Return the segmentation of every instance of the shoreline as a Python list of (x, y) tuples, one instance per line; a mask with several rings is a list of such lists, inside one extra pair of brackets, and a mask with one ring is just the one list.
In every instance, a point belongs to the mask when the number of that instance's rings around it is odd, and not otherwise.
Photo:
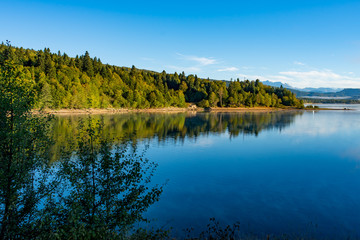
[[(55, 110), (49, 109), (43, 110), (44, 113), (58, 115), (69, 115), (98, 114), (115, 114), (138, 113), (183, 113), (212, 112), (218, 113), (221, 112), (266, 112), (289, 111), (307, 111), (330, 110), (354, 110), (352, 109), (341, 109), (319, 108), (313, 108), (298, 109), (289, 107), (289, 108), (260, 107), (222, 107), (224, 108), (219, 107), (211, 108), (207, 109), (195, 107), (182, 108), (172, 107), (168, 107), (166, 108), (161, 108), (139, 109), (132, 109), (124, 108), (116, 109), (112, 108), (102, 109), (63, 109)], [(33, 110), (32, 113), (39, 113), (39, 110)]]
[[(209, 109), (189, 107), (190, 108), (183, 108), (170, 107), (166, 108), (161, 108), (139, 109), (129, 109), (125, 108), (117, 109), (110, 108), (106, 109), (63, 109), (55, 110), (49, 109), (43, 110), (44, 113), (58, 115), (96, 114), (113, 114), (136, 113), (179, 113), (186, 112), (190, 113), (201, 112), (263, 112), (286, 111), (293, 111), (300, 110), (302, 109), (288, 108), (261, 107), (253, 107), (249, 108), (245, 107), (233, 108), (222, 108), (218, 107)], [(39, 110), (33, 110), (34, 113), (39, 113)]]

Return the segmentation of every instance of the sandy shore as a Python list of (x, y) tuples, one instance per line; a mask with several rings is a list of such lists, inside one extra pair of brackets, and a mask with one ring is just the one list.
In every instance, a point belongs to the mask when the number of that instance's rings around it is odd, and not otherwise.
[[(173, 113), (180, 112), (184, 112), (188, 111), (187, 108), (164, 108), (144, 109), (128, 109), (124, 108), (118, 109), (109, 108), (105, 109), (64, 109), (54, 110), (48, 109), (43, 112), (48, 113), (59, 115), (65, 114), (63, 115), (74, 114), (112, 114), (123, 113), (142, 112), (172, 112), (170, 113), (175, 112)], [(39, 112), (35, 110), (34, 112)]]
[(297, 110), (299, 109), (289, 108), (283, 108), (265, 107), (236, 107), (238, 108), (224, 107), (225, 108), (215, 107), (217, 108), (212, 108), (208, 111), (213, 112), (265, 112), (282, 111)]
[[(185, 112), (189, 113), (204, 112), (260, 112), (295, 111), (308, 111), (331, 110), (354, 110), (352, 109), (341, 109), (321, 108), (317, 108), (311, 109), (313, 108), (298, 109), (289, 107), (287, 108), (262, 107), (237, 107), (239, 108), (224, 107), (222, 108), (218, 107), (206, 109), (202, 108), (183, 108), (170, 107), (166, 108), (162, 108), (140, 109), (130, 109), (124, 108), (116, 109), (112, 108), (104, 109), (64, 109), (54, 110), (48, 109), (43, 111), (44, 113), (48, 113), (56, 115), (71, 115), (94, 114), (112, 114), (135, 113), (178, 113)], [(38, 110), (32, 110), (35, 114), (39, 112)]]
[[(192, 112), (263, 112), (284, 111), (288, 111), (299, 110), (292, 108), (283, 108), (261, 107), (256, 107), (248, 108), (244, 107), (234, 108), (221, 108), (219, 107), (207, 109), (201, 108), (182, 108), (171, 107), (167, 108), (162, 108), (140, 109), (125, 109), (127, 108), (115, 109), (111, 108), (105, 109), (65, 109), (53, 110), (49, 109), (44, 111), (45, 113), (49, 113), (57, 115), (88, 114), (111, 114), (132, 113), (169, 113)], [(37, 110), (34, 110), (34, 114), (38, 112)]]

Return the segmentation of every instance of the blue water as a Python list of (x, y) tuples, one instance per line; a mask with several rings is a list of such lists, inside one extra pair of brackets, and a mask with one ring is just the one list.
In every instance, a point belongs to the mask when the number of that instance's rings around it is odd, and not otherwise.
[[(231, 119), (226, 114), (219, 116), (220, 121), (228, 122), (226, 126), (221, 125), (219, 131), (213, 131), (208, 126), (194, 135), (186, 135), (180, 140), (170, 136), (160, 139), (155, 135), (144, 142), (150, 145), (145, 156), (159, 164), (152, 182), (159, 183), (167, 182), (160, 200), (148, 210), (147, 217), (151, 219), (154, 226), (173, 227), (174, 235), (182, 235), (185, 228), (194, 227), (195, 231), (205, 230), (210, 218), (215, 217), (220, 223), (225, 225), (240, 222), (241, 230), (246, 233), (303, 235), (329, 239), (339, 239), (360, 236), (360, 111), (306, 111), (298, 114), (290, 113), (281, 113), (282, 117), (266, 125), (259, 131), (252, 131), (253, 127), (247, 122), (245, 127), (241, 125), (241, 121), (230, 125)], [(194, 116), (186, 116), (185, 126), (189, 126)], [(256, 122), (263, 113), (257, 113)], [(239, 128), (240, 132), (234, 134), (234, 129)], [(218, 125), (211, 125), (215, 130)]]

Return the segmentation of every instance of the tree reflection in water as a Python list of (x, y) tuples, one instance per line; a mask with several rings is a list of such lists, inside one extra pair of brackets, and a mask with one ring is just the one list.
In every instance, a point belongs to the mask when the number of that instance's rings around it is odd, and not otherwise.
[[(251, 112), (241, 113), (237, 112), (229, 113), (178, 113), (174, 114), (154, 113), (112, 114), (106, 115), (93, 115), (94, 120), (102, 118), (104, 122), (103, 137), (124, 141), (131, 140), (135, 145), (138, 140), (145, 140), (156, 139), (160, 142), (170, 139), (183, 142), (185, 138), (197, 139), (199, 135), (216, 134), (228, 132), (232, 139), (241, 135), (253, 135), (257, 136), (263, 131), (277, 129), (280, 131), (289, 126), (294, 120), (296, 116), (304, 114), (300, 111), (294, 111), (292, 112)], [(55, 144), (52, 148), (54, 162), (58, 158), (58, 154), (62, 148), (74, 141), (78, 133), (78, 125), (80, 120), (86, 118), (86, 115), (70, 115), (68, 116), (57, 116), (54, 121), (52, 127), (51, 136), (54, 140)]]

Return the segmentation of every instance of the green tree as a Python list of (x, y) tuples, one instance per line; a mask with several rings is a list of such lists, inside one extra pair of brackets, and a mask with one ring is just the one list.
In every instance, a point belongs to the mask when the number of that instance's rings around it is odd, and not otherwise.
[(209, 103), (211, 107), (216, 107), (219, 100), (214, 92), (211, 92), (209, 96)]
[[(272, 93), (277, 96), (277, 107), (289, 106), (301, 108), (302, 104), (293, 93), (284, 88), (275, 88), (263, 85), (259, 80), (253, 81), (231, 81), (228, 85), (223, 81), (216, 81), (208, 79), (203, 79), (193, 75), (186, 76), (184, 72), (180, 73), (169, 74), (164, 71), (160, 73), (134, 68), (118, 67), (104, 64), (97, 58), (91, 58), (88, 52), (79, 57), (71, 58), (59, 52), (55, 54), (50, 52), (48, 48), (38, 51), (12, 47), (11, 50), (23, 67), (23, 72), (30, 72), (32, 79), (35, 79), (37, 85), (36, 90), (38, 96), (40, 96), (45, 81), (49, 84), (51, 89), (53, 108), (64, 108), (113, 107), (117, 108), (124, 107), (139, 108), (176, 106), (185, 106), (186, 104), (176, 104), (178, 90), (182, 91), (187, 102), (199, 103), (204, 100), (208, 100), (209, 104), (223, 107), (234, 106), (269, 106), (270, 100), (265, 97), (267, 93), (273, 100)], [(210, 96), (212, 92), (216, 94), (217, 102), (212, 101)], [(0, 52), (4, 52), (5, 46), (3, 43), (0, 47)], [(142, 96), (135, 96), (135, 90)], [(87, 100), (91, 98), (91, 105)], [(73, 91), (75, 85), (76, 91)]]
[(185, 81), (182, 81), (179, 89), (183, 92), (186, 92), (188, 88), (188, 87)]
[(46, 206), (47, 226), (51, 226), (52, 221), (57, 223), (51, 231), (50, 237), (58, 236), (62, 239), (71, 237), (75, 239), (115, 239), (124, 237), (132, 227), (135, 222), (145, 220), (142, 215), (149, 206), (158, 200), (162, 190), (161, 186), (148, 187), (150, 180), (156, 165), (137, 152), (136, 145), (113, 143), (103, 135), (103, 122), (95, 121), (89, 117), (87, 123), (79, 122), (79, 136), (73, 148), (69, 149), (68, 154), (63, 155), (59, 174), (65, 184), (65, 194), (61, 193)]
[(41, 109), (46, 108), (51, 108), (52, 106), (52, 100), (51, 89), (48, 83), (45, 83), (41, 91), (39, 103), (38, 105), (39, 105)]
[(223, 87), (220, 87), (218, 91), (218, 93), (220, 101), (220, 107), (223, 107), (223, 103), (224, 89)]
[(92, 77), (94, 75), (93, 64), (92, 59), (91, 59), (89, 54), (87, 50), (85, 53), (85, 55), (83, 61), (83, 71), (87, 73), (88, 76)]
[(36, 96), (34, 88), (35, 84), (30, 75), (25, 72), (23, 67), (16, 64), (11, 55), (11, 47), (9, 42), (7, 48), (0, 56), (0, 239), (31, 238), (35, 238), (37, 231), (37, 223), (39, 219), (37, 212), (40, 203), (51, 191), (52, 186), (48, 185), (48, 174), (47, 162), (45, 156), (47, 144), (49, 143), (46, 133), (48, 122), (48, 118), (41, 115), (34, 116), (31, 111), (31, 107), (34, 105)]

